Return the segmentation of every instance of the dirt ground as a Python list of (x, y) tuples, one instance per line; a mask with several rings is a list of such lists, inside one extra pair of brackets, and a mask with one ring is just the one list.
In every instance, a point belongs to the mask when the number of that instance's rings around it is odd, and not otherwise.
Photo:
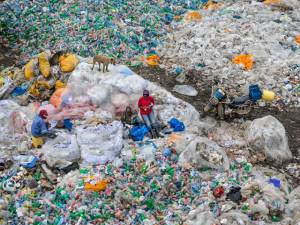
[[(130, 68), (133, 70), (144, 78), (156, 83), (170, 91), (173, 95), (190, 103), (202, 114), (204, 106), (208, 101), (211, 91), (211, 83), (207, 82), (207, 80), (202, 77), (200, 72), (194, 71), (188, 71), (189, 76), (184, 84), (187, 84), (192, 86), (198, 91), (198, 95), (194, 97), (186, 96), (172, 91), (174, 85), (179, 84), (175, 79), (175, 76), (167, 73), (165, 70), (159, 68), (141, 67), (139, 68)], [(284, 126), (286, 130), (288, 136), (290, 149), (295, 157), (298, 157), (300, 154), (300, 109), (285, 109), (284, 111), (280, 111), (276, 108), (260, 107), (251, 112), (246, 119), (253, 119), (262, 117), (267, 115), (271, 115), (277, 118)]]

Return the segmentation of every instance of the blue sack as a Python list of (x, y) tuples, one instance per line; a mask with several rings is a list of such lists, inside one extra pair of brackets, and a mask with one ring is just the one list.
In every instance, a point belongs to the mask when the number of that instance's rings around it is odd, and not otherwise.
[(28, 88), (29, 88), (29, 84), (27, 83), (22, 84), (21, 86), (17, 87), (12, 91), (11, 95), (14, 97), (19, 96), (25, 94)]
[(149, 131), (145, 124), (140, 124), (142, 125), (134, 126), (135, 127), (131, 128), (130, 133), (131, 136), (134, 141), (142, 141), (144, 137)]
[(64, 121), (64, 127), (70, 131), (72, 130), (73, 125), (70, 119), (64, 119), (63, 123)]
[(182, 122), (175, 118), (173, 118), (168, 122), (173, 129), (174, 132), (180, 131), (184, 131), (185, 130), (185, 126), (184, 126), (183, 122)]
[(39, 158), (38, 158), (34, 156), (30, 158), (30, 161), (26, 162), (22, 162), (19, 164), (25, 168), (30, 169), (36, 166), (36, 164)]
[(249, 97), (251, 101), (256, 102), (258, 100), (262, 98), (262, 92), (257, 84), (255, 85), (250, 85), (249, 88)]

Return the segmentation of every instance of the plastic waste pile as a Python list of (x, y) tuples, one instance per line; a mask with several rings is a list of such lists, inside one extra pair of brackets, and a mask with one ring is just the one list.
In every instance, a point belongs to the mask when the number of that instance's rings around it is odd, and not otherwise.
[(168, 37), (164, 43), (156, 48), (157, 54), (161, 57), (160, 64), (164, 65), (171, 73), (177, 75), (184, 72), (181, 68), (200, 71), (204, 79), (210, 81), (216, 78), (227, 87), (231, 90), (237, 89), (238, 93), (244, 93), (245, 88), (250, 84), (255, 82), (259, 83), (261, 87), (275, 92), (277, 96), (277, 100), (284, 103), (285, 105), (300, 106), (299, 89), (299, 53), (300, 49), (299, 40), (299, 2), (291, 0), (273, 1), (254, 1), (243, 2), (242, 7), (239, 1), (220, 1), (217, 8), (202, 8), (199, 11), (202, 16), (201, 20), (191, 23), (181, 24), (178, 30), (168, 34)]
[(6, 68), (0, 71), (0, 99), (5, 99), (9, 98), (12, 99), (22, 106), (27, 106), (30, 102), (41, 101), (47, 101), (55, 90), (60, 93), (65, 87), (71, 72), (73, 71), (79, 62), (78, 57), (74, 54), (68, 53), (60, 55), (57, 60), (57, 63), (51, 65), (52, 58), (55, 58), (55, 53), (51, 53), (48, 49), (34, 56), (23, 66), (22, 70), (14, 66)]
[[(195, 10), (208, 1), (206, 0), (196, 0), (188, 1), (184, 0), (174, 1), (126, 1), (122, 0), (88, 1), (64, 1), (52, 0), (48, 2), (40, 1), (17, 1), (12, 0), (4, 1), (0, 6), (0, 15), (7, 15), (0, 18), (0, 27), (2, 35), (0, 41), (5, 45), (21, 51), (20, 64), (24, 63), (33, 56), (39, 53), (39, 49), (47, 49), (58, 50), (67, 48), (81, 56), (91, 56), (98, 53), (114, 55), (124, 62), (129, 61), (137, 55), (141, 56), (144, 55), (144, 51), (148, 51), (160, 44), (166, 34), (175, 28), (171, 23), (174, 20), (178, 21), (182, 19), (184, 13), (190, 10)], [(192, 15), (189, 19), (193, 19), (196, 15)], [(152, 60), (150, 64), (156, 64)]]
[[(160, 224), (195, 224), (204, 219), (222, 224), (237, 223), (256, 223), (269, 224), (276, 222), (283, 224), (298, 222), (297, 209), (300, 199), (289, 196), (292, 185), (282, 174), (265, 172), (258, 170), (242, 156), (229, 159), (223, 148), (215, 142), (210, 134), (202, 134), (201, 126), (208, 128), (199, 121), (199, 114), (192, 106), (175, 97), (160, 87), (140, 77), (125, 66), (109, 66), (110, 73), (91, 71), (92, 64), (84, 63), (79, 64), (70, 76), (68, 91), (59, 96), (58, 105), (72, 111), (64, 111), (57, 113), (54, 105), (45, 103), (40, 106), (48, 109), (50, 118), (57, 122), (70, 114), (74, 125), (70, 130), (60, 129), (55, 139), (47, 141), (40, 150), (25, 148), (16, 153), (16, 145), (10, 152), (11, 156), (1, 155), (0, 166), (1, 171), (0, 180), (0, 224), (17, 224), (21, 223), (36, 224)], [(145, 138), (141, 141), (134, 142), (126, 137), (121, 123), (117, 119), (125, 104), (136, 104), (136, 99), (144, 88), (148, 88), (156, 100), (155, 112), (160, 122), (170, 124), (172, 130), (165, 133), (165, 138), (153, 139)], [(33, 116), (33, 103), (23, 109), (29, 125)], [(5, 107), (15, 105), (5, 100), (0, 102)], [(24, 118), (14, 113), (12, 123), (17, 119)], [(29, 132), (16, 127), (15, 132)], [(228, 149), (233, 144), (225, 142)], [(94, 102), (93, 108), (86, 106)], [(297, 171), (295, 167), (288, 168)], [(131, 100), (128, 96), (135, 96)]]
[[(154, 224), (160, 222), (166, 224), (202, 224), (202, 213), (209, 213), (208, 219), (223, 224), (227, 224), (232, 221), (248, 224), (254, 223), (271, 224), (276, 221), (280, 224), (296, 224), (297, 205), (300, 200), (293, 196), (289, 197), (288, 192), (289, 184), (280, 178), (263, 175), (255, 170), (251, 164), (244, 161), (232, 161), (228, 171), (216, 171), (206, 167), (195, 169), (190, 163), (182, 167), (177, 166), (178, 154), (175, 146), (171, 147), (172, 152), (167, 150), (163, 143), (147, 141), (138, 143), (129, 142), (119, 158), (111, 163), (105, 165), (90, 167), (83, 167), (59, 178), (59, 184), (53, 189), (45, 184), (45, 177), (38, 170), (29, 172), (21, 167), (18, 171), (8, 174), (4, 173), (1, 177), (1, 209), (2, 221), (18, 224), (21, 220), (33, 224), (62, 224), (66, 223), (93, 224), (103, 223), (108, 224)], [(146, 147), (151, 150), (154, 158), (145, 158), (144, 152)], [(292, 206), (287, 205), (293, 198)]]

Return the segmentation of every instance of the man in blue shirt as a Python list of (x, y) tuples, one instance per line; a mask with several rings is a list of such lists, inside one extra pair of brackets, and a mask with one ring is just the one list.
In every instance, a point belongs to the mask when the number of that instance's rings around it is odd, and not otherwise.
[(35, 117), (32, 123), (31, 130), (32, 137), (32, 141), (33, 147), (38, 148), (39, 148), (43, 145), (44, 141), (42, 137), (46, 137), (44, 136), (48, 134), (48, 129), (47, 127), (46, 120), (48, 116), (48, 114), (46, 110), (41, 110), (39, 114)]

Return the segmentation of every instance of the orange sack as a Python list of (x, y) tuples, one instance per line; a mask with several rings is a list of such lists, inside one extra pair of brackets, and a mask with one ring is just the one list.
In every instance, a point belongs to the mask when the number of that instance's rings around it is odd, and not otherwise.
[(239, 55), (233, 58), (232, 62), (236, 64), (243, 64), (246, 71), (247, 70), (251, 70), (253, 66), (253, 59), (252, 55), (246, 54), (242, 54), (240, 55)]

